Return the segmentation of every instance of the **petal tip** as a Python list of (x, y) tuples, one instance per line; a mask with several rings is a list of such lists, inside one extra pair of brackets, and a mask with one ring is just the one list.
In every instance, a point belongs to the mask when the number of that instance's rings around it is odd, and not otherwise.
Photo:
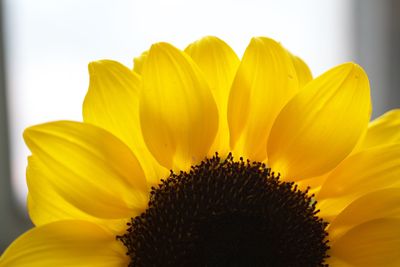
[(174, 49), (178, 49), (173, 46), (173, 45), (166, 42), (156, 42), (158, 43), (153, 43), (150, 48), (148, 54), (149, 52), (149, 56), (150, 55), (156, 51), (160, 51)]

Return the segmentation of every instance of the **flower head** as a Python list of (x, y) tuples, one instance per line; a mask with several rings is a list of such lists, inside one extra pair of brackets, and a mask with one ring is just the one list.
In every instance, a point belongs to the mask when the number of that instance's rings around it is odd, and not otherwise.
[(31, 152), (27, 172), (29, 214), (36, 227), (20, 237), (5, 251), (0, 260), (0, 266), (324, 266), (398, 266), (400, 262), (400, 212), (399, 208), (400, 198), (400, 111), (395, 109), (370, 123), (371, 105), (368, 78), (360, 66), (353, 63), (342, 64), (313, 79), (307, 65), (274, 40), (262, 37), (252, 39), (241, 60), (226, 43), (215, 37), (206, 37), (191, 44), (183, 51), (165, 43), (157, 43), (136, 59), (133, 70), (108, 59), (89, 64), (90, 84), (83, 106), (83, 122), (60, 121), (29, 127), (23, 135)]

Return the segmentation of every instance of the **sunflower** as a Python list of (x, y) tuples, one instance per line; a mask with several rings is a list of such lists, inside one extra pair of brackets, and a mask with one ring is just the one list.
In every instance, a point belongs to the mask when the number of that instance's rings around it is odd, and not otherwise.
[(313, 79), (306, 64), (274, 40), (262, 37), (252, 39), (241, 60), (226, 43), (215, 37), (206, 37), (191, 44), (183, 51), (167, 43), (157, 43), (135, 60), (133, 70), (109, 59), (89, 64), (90, 81), (89, 89), (83, 105), (83, 122), (57, 121), (31, 127), (24, 132), (24, 138), (32, 153), (28, 160), (27, 181), (29, 189), (28, 210), (35, 227), (18, 238), (1, 256), (0, 266), (297, 266), (400, 266), (400, 110), (392, 110), (370, 123), (371, 105), (368, 77), (359, 65), (352, 63), (342, 64)]

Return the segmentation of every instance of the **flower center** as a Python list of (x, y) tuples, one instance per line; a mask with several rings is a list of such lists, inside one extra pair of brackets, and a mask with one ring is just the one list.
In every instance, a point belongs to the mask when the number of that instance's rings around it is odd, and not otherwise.
[(167, 179), (161, 181), (157, 188), (152, 188), (148, 209), (139, 216), (132, 218), (126, 233), (117, 237), (127, 248), (127, 253), (131, 258), (130, 266), (325, 266), (324, 261), (327, 256), (328, 245), (326, 228), (327, 223), (316, 216), (315, 202), (307, 191), (302, 192), (292, 183), (279, 181), (279, 177), (262, 163), (241, 160), (236, 162), (230, 154), (225, 160), (216, 155), (191, 168), (190, 172), (171, 173)]

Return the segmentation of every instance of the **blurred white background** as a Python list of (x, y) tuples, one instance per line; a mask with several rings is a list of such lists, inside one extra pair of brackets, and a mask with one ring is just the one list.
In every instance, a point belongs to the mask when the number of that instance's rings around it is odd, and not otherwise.
[(39, 0), (35, 1), (23, 0), (8, 0), (5, 4), (7, 87), (8, 91), (12, 173), (13, 188), (20, 203), (24, 204), (26, 195), (25, 170), (26, 158), (29, 153), (22, 139), (22, 132), (27, 126), (53, 120), (66, 119), (81, 120), (81, 105), (88, 86), (88, 78), (87, 65), (89, 61), (107, 58), (117, 60), (128, 66), (132, 66), (132, 59), (150, 46), (153, 42), (168, 41), (181, 48), (204, 35), (215, 35), (225, 40), (241, 56), (252, 36), (267, 36), (276, 39), (294, 53), (307, 61), (315, 76), (337, 64), (353, 59), (352, 44), (351, 6), (347, 0), (323, 1), (305, 1), (225, 0), (206, 0), (200, 1), (168, 0), (137, 1), (121, 0), (114, 1), (104, 0)]
[[(128, 66), (132, 66), (132, 59), (150, 46), (153, 42), (168, 41), (180, 48), (205, 35), (216, 35), (231, 45), (240, 57), (252, 36), (268, 36), (280, 41), (284, 46), (307, 62), (315, 76), (338, 64), (348, 61), (358, 61), (365, 66), (373, 82), (388, 88), (384, 74), (388, 67), (380, 60), (390, 48), (380, 49), (385, 42), (386, 14), (390, 10), (389, 1), (326, 0), (307, 0), (303, 1), (289, 0), (274, 1), (270, 0), (204, 0), (200, 1), (178, 0), (150, 0), (146, 1), (130, 0), (2, 0), (2, 24), (4, 44), (4, 63), (6, 102), (0, 98), (0, 103), (6, 103), (8, 109), (0, 112), (7, 112), (7, 120), (0, 121), (2, 127), (8, 126), (8, 139), (4, 138), (0, 154), (10, 166), (10, 172), (4, 169), (0, 176), (3, 204), (0, 208), (0, 232), (1, 236), (0, 251), (17, 235), (29, 226), (25, 208), (26, 189), (25, 180), (26, 159), (29, 153), (23, 142), (22, 133), (25, 128), (31, 125), (53, 120), (81, 120), (81, 107), (88, 85), (87, 63), (91, 61), (105, 58), (117, 60)], [(383, 102), (391, 97), (379, 91), (372, 92), (379, 111), (387, 109)]]

